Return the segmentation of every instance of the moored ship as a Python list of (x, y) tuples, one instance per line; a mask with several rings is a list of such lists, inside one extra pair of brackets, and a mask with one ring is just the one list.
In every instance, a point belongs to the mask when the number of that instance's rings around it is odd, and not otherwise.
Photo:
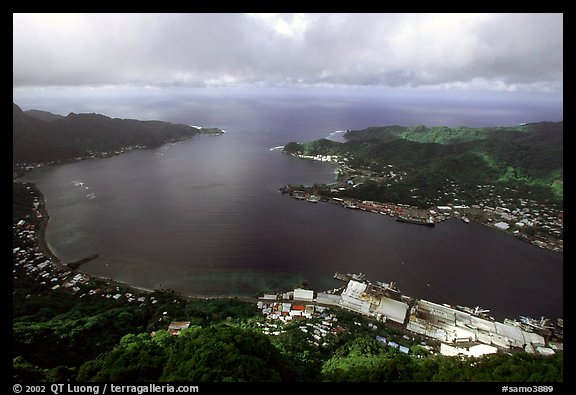
[(400, 215), (400, 213), (396, 218), (397, 221), (402, 222), (416, 224), (430, 226), (435, 226), (435, 221), (430, 217), (427, 218), (414, 216), (409, 216), (404, 214)]

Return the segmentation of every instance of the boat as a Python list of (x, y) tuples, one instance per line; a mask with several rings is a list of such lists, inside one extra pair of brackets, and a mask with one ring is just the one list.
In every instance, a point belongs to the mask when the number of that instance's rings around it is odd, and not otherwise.
[(456, 305), (456, 309), (470, 314), (478, 317), (487, 319), (494, 320), (494, 318), (487, 314), (491, 311), (490, 310), (484, 309), (479, 306), (477, 306), (473, 308), (467, 307), (469, 306)]
[(467, 217), (462, 217), (462, 219), (461, 217), (462, 221), (468, 224), (470, 221)]
[(396, 219), (396, 221), (414, 224), (430, 226), (435, 226), (435, 223), (433, 219), (429, 217), (430, 218), (425, 218), (410, 216), (403, 215), (399, 215)]

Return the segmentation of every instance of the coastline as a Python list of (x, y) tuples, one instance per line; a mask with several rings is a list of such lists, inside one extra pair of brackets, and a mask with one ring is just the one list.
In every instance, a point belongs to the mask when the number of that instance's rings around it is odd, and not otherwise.
[[(79, 267), (71, 268), (68, 263), (64, 263), (51, 249), (46, 239), (46, 228), (48, 224), (50, 216), (46, 208), (46, 204), (44, 195), (34, 183), (25, 183), (31, 186), (39, 197), (40, 203), (38, 209), (42, 215), (36, 235), (38, 247), (47, 258), (54, 264), (61, 269), (81, 274), (91, 279), (104, 283), (109, 286), (121, 287), (134, 292), (135, 294), (140, 293), (153, 293), (157, 291), (165, 291), (169, 292), (174, 290), (166, 289), (151, 289), (124, 283), (110, 278), (93, 275), (80, 270)], [(248, 301), (252, 302), (254, 298), (239, 296), (195, 296), (178, 294), (178, 297), (188, 300), (201, 299), (234, 299)], [(79, 261), (91, 260), (98, 256), (90, 256)]]
[[(321, 201), (339, 204), (347, 208), (360, 209), (364, 211), (390, 215), (394, 217), (398, 213), (389, 211), (389, 205), (397, 208), (407, 208), (425, 213), (437, 207), (431, 207), (423, 209), (405, 204), (388, 202), (387, 203), (367, 201), (359, 198), (345, 198), (335, 197), (332, 192), (339, 193), (335, 188), (351, 188), (345, 182), (335, 182), (331, 184), (317, 184), (313, 186), (295, 185), (289, 184), (278, 189), (283, 193), (287, 193), (294, 198), (316, 203)], [(488, 207), (482, 209), (484, 220), (479, 219), (469, 213), (470, 207), (461, 207), (453, 206), (462, 212), (450, 213), (435, 213), (433, 219), (430, 223), (412, 222), (412, 224), (427, 225), (438, 224), (450, 218), (462, 220), (467, 223), (472, 222), (497, 230), (514, 237), (518, 240), (557, 254), (563, 254), (563, 239), (559, 238), (546, 236), (530, 237), (507, 230), (508, 228), (515, 229), (510, 226), (504, 230), (494, 225), (500, 221), (503, 213), (493, 209), (488, 212)], [(289, 152), (283, 149), (277, 149), (283, 153), (301, 159), (325, 162), (333, 165), (337, 174), (344, 174), (348, 171), (365, 171), (361, 169), (354, 169), (348, 166), (346, 157), (342, 162), (337, 156), (329, 155), (324, 156), (320, 155), (310, 156)], [(356, 183), (352, 182), (351, 187), (357, 187)], [(378, 207), (368, 207), (372, 206), (387, 206), (386, 208)], [(292, 195), (296, 191), (301, 195)], [(277, 146), (270, 150), (276, 150)], [(399, 221), (399, 215), (395, 219)], [(509, 219), (507, 222), (512, 223)]]
[(41, 251), (53, 262), (60, 265), (64, 265), (54, 252), (50, 248), (48, 243), (46, 239), (46, 230), (50, 217), (47, 211), (45, 204), (45, 199), (43, 193), (39, 190), (35, 184), (31, 184), (32, 186), (38, 194), (40, 199), (40, 204), (39, 209), (42, 215), (42, 217), (37, 235), (38, 245)]
[[(317, 192), (308, 193), (308, 197), (292, 196), (289, 188), (302, 189), (311, 188), (308, 187), (288, 185), (280, 188), (281, 193), (288, 193), (293, 199), (315, 203), (322, 201), (326, 203), (338, 205), (344, 208), (353, 209), (364, 212), (385, 215), (395, 218), (397, 222), (423, 226), (430, 226), (441, 225), (445, 221), (451, 219), (463, 221), (463, 217), (467, 219), (467, 223), (471, 222), (500, 232), (503, 234), (513, 237), (517, 240), (556, 254), (563, 254), (563, 248), (553, 244), (549, 241), (547, 243), (539, 240), (531, 240), (527, 238), (518, 236), (509, 231), (497, 227), (491, 222), (480, 221), (472, 217), (467, 217), (464, 215), (446, 215), (441, 220), (439, 215), (432, 220), (423, 222), (418, 216), (413, 219), (399, 217), (395, 210), (386, 209), (387, 212), (382, 211), (382, 206), (387, 206), (404, 207), (405, 205), (393, 203), (385, 203), (367, 202), (361, 199), (351, 198), (336, 200), (333, 198), (329, 200), (320, 198), (321, 194)], [(428, 212), (428, 210), (411, 207), (410, 209), (424, 213)], [(368, 207), (373, 204), (375, 207)]]
[[(79, 266), (84, 263), (97, 257), (97, 253), (74, 262), (64, 263), (50, 247), (46, 237), (46, 229), (49, 223), (50, 215), (46, 207), (46, 200), (44, 195), (34, 182), (26, 182), (20, 180), (28, 171), (45, 166), (58, 165), (93, 159), (103, 159), (123, 154), (136, 149), (153, 149), (159, 147), (151, 147), (135, 145), (122, 148), (118, 150), (110, 152), (100, 152), (74, 158), (70, 158), (54, 161), (31, 164), (22, 163), (16, 164), (13, 168), (13, 181), (30, 186), (38, 197), (38, 203), (37, 210), (41, 214), (35, 234), (38, 248), (53, 264), (62, 269), (80, 273), (91, 278), (125, 287), (139, 291), (154, 292), (154, 290), (145, 289), (122, 283), (111, 279), (94, 276), (79, 270)], [(211, 128), (193, 127), (198, 129), (198, 133), (191, 136), (184, 136), (166, 140), (162, 145), (183, 141), (199, 135), (218, 135), (226, 132), (216, 128)], [(209, 131), (212, 129), (222, 132), (220, 133), (201, 132), (205, 130)]]
[[(126, 284), (112, 279), (92, 275), (84, 272), (76, 268), (72, 268), (61, 260), (51, 249), (46, 239), (46, 230), (50, 216), (46, 207), (45, 197), (38, 187), (33, 183), (27, 183), (35, 192), (38, 195), (40, 202), (38, 209), (42, 215), (37, 232), (37, 236), (36, 238), (39, 248), (42, 252), (49, 260), (60, 268), (74, 272), (79, 273), (92, 279), (105, 282), (108, 285), (120, 286), (138, 292), (145, 292), (152, 293), (154, 290), (144, 288)], [(97, 256), (91, 256), (80, 260), (80, 261), (84, 261), (87, 259), (93, 259)]]

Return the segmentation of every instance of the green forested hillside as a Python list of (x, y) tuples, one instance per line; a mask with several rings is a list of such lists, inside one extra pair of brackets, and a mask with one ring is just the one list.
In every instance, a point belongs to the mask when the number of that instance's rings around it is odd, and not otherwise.
[[(160, 381), (209, 382), (244, 381), (255, 382), (364, 381), (402, 381), (406, 382), (461, 381), (563, 382), (563, 353), (549, 357), (522, 353), (513, 355), (495, 354), (477, 358), (465, 358), (431, 355), (415, 346), (411, 355), (406, 355), (378, 343), (374, 338), (374, 332), (365, 327), (356, 329), (328, 348), (319, 348), (301, 339), (302, 333), (295, 324), (279, 336), (267, 336), (259, 332), (254, 322), (263, 321), (255, 310), (251, 316), (232, 314), (226, 318), (213, 319), (185, 330), (178, 337), (170, 335), (165, 329), (168, 322), (162, 319), (162, 310), (172, 305), (173, 296), (156, 294), (160, 304), (155, 308), (135, 309), (125, 306), (110, 307), (102, 301), (99, 307), (90, 302), (85, 304), (69, 302), (68, 312), (48, 314), (54, 295), (45, 295), (42, 300), (43, 306), (36, 303), (44, 312), (44, 316), (14, 317), (13, 377), (19, 381), (59, 381), (155, 382)], [(176, 314), (180, 318), (195, 319), (183, 303), (178, 309), (172, 308), (170, 314)], [(198, 307), (211, 310), (213, 302), (202, 300)], [(227, 301), (233, 309), (244, 303)], [(358, 316), (354, 321), (364, 321)]]
[(386, 141), (401, 139), (422, 143), (430, 143), (449, 144), (490, 139), (534, 144), (539, 143), (550, 145), (563, 144), (563, 122), (541, 122), (537, 123), (525, 124), (512, 127), (495, 127), (473, 128), (464, 126), (451, 128), (443, 126), (427, 127), (422, 125), (410, 126), (395, 126), (371, 127), (361, 130), (350, 130), (344, 136), (350, 141), (371, 140), (376, 139)]
[[(300, 143), (288, 143), (284, 151), (306, 155), (335, 155), (348, 158), (350, 167), (368, 169), (376, 175), (386, 173), (392, 168), (406, 174), (401, 181), (390, 187), (370, 183), (359, 187), (355, 193), (362, 196), (362, 190), (367, 199), (392, 201), (426, 206), (439, 199), (445, 191), (446, 180), (457, 184), (465, 191), (475, 191), (478, 185), (491, 184), (502, 190), (549, 204), (562, 206), (563, 194), (563, 122), (522, 125), (516, 128), (484, 128), (408, 127), (393, 126), (367, 129), (360, 131), (349, 131), (345, 136), (351, 141), (344, 143), (322, 140)], [(418, 201), (411, 199), (414, 190), (418, 190)], [(466, 203), (467, 197), (465, 192), (462, 197)], [(475, 203), (469, 198), (468, 204)]]

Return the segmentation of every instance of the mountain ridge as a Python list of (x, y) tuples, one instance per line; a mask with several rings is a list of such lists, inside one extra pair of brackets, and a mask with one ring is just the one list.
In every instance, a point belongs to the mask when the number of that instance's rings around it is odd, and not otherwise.
[(60, 116), (39, 110), (23, 111), (17, 104), (13, 103), (13, 164), (24, 163), (36, 163), (67, 160), (91, 155), (95, 153), (117, 151), (129, 146), (137, 146), (150, 148), (160, 146), (167, 142), (192, 137), (203, 131), (187, 125), (154, 120), (150, 121), (143, 121), (132, 119), (111, 118), (102, 114), (90, 113), (77, 114), (72, 112), (66, 116)]
[(47, 111), (41, 110), (32, 109), (30, 110), (24, 111), (24, 113), (30, 116), (43, 121), (47, 121), (50, 122), (59, 119), (64, 118), (64, 116), (59, 114), (55, 114)]

